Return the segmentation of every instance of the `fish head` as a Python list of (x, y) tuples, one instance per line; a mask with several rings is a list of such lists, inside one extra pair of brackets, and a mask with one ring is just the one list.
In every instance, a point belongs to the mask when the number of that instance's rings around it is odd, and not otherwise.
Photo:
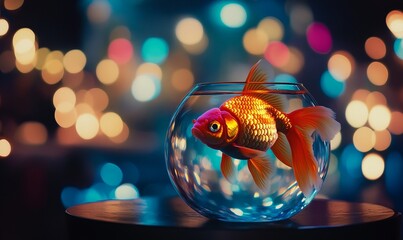
[(191, 131), (193, 135), (202, 142), (209, 146), (213, 148), (218, 149), (226, 144), (227, 135), (225, 121), (222, 115), (222, 111), (218, 108), (214, 108), (207, 111), (195, 120), (193, 122), (194, 124)]

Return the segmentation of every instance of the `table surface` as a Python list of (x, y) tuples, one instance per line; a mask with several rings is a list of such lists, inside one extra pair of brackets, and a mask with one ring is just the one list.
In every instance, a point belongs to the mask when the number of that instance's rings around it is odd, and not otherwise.
[(314, 239), (319, 236), (328, 239), (346, 239), (346, 234), (360, 234), (361, 239), (376, 239), (380, 237), (384, 239), (400, 239), (400, 228), (401, 214), (389, 208), (379, 205), (367, 203), (360, 203), (322, 199), (314, 199), (307, 207), (290, 219), (276, 222), (246, 223), (225, 222), (212, 220), (200, 215), (192, 209), (179, 197), (167, 198), (148, 197), (131, 200), (112, 200), (100, 202), (88, 203), (71, 207), (65, 210), (72, 238), (77, 239), (88, 231), (90, 236), (99, 233), (102, 237), (109, 234), (113, 237), (117, 235), (130, 238), (137, 235), (148, 236), (152, 239), (169, 239), (170, 235), (178, 239), (185, 239), (189, 237), (196, 239), (223, 239), (217, 236), (231, 237), (233, 239), (267, 239), (268, 234), (273, 239), (283, 239), (287, 237), (299, 236), (299, 239)]

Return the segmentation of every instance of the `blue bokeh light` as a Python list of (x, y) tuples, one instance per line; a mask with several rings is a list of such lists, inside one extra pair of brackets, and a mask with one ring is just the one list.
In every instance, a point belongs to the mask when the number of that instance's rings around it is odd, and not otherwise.
[(106, 163), (101, 167), (100, 174), (101, 177), (104, 182), (105, 183), (111, 186), (116, 186), (120, 184), (122, 180), (123, 176), (122, 170), (116, 165), (112, 163)]
[(141, 49), (141, 54), (144, 61), (153, 63), (158, 64), (160, 64), (164, 62), (167, 57), (169, 52), (169, 48), (168, 43), (164, 40), (165, 39), (152, 37), (153, 38), (148, 38), (144, 43)]
[(395, 53), (399, 58), (403, 60), (403, 42), (401, 38), (397, 38), (394, 42), (394, 51)]
[(345, 89), (345, 82), (343, 81), (339, 81), (334, 78), (329, 71), (325, 71), (322, 75), (320, 81), (321, 87), (325, 94), (328, 96), (332, 98), (336, 98), (340, 96), (344, 93)]

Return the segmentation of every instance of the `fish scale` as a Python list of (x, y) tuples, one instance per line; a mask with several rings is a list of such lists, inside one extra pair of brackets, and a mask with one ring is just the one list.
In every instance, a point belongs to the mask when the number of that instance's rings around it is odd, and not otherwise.
[(234, 97), (228, 100), (220, 107), (221, 109), (229, 112), (238, 119), (241, 130), (237, 139), (236, 144), (247, 147), (263, 151), (265, 151), (275, 143), (277, 136), (276, 120), (268, 109), (273, 108), (264, 101), (255, 97), (247, 95), (243, 95)]

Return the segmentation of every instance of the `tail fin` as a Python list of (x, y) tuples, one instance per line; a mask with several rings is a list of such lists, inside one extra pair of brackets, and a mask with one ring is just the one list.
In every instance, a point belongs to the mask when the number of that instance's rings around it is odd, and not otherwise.
[(311, 136), (313, 131), (317, 131), (322, 140), (328, 141), (332, 139), (336, 133), (340, 131), (340, 125), (334, 118), (334, 112), (326, 107), (320, 106), (302, 108), (288, 114), (288, 116), (293, 126), (289, 129), (286, 135), (288, 141), (292, 152), (293, 161), (292, 163), (296, 180), (301, 190), (307, 198), (310, 196), (314, 189), (319, 189), (322, 183), (322, 180), (318, 174), (318, 167), (317, 162), (314, 157), (312, 145), (312, 140)]

